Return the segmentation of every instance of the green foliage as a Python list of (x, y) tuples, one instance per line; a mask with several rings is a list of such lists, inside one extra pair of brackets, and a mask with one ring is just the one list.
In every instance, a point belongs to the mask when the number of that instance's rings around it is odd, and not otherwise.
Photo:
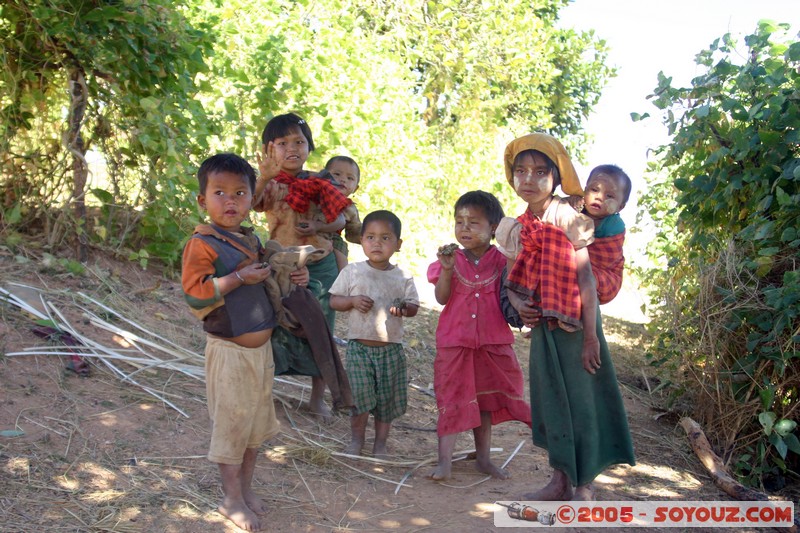
[(584, 139), (579, 126), (599, 97), (601, 87), (612, 72), (604, 65), (605, 45), (592, 35), (557, 29), (554, 23), (564, 0), (512, 1), (446, 0), (437, 2), (326, 0), (311, 4), (282, 0), (265, 4), (233, 0), (222, 4), (200, 1), (191, 16), (219, 32), (211, 69), (215, 76), (206, 104), (226, 117), (218, 147), (245, 152), (252, 158), (259, 147), (261, 130), (272, 115), (292, 110), (308, 119), (318, 146), (306, 166), (318, 170), (332, 155), (351, 154), (362, 168), (362, 183), (354, 198), (362, 214), (381, 207), (396, 211), (409, 227), (400, 260), (414, 268), (433, 259), (437, 246), (452, 239), (452, 207), (460, 193), (479, 188), (497, 193), (506, 205), (520, 205), (503, 178), (501, 155), (504, 144), (517, 135), (535, 130), (552, 132), (578, 148)]
[[(460, 193), (479, 188), (497, 193), (513, 215), (523, 208), (503, 179), (501, 149), (512, 137), (534, 130), (548, 131), (562, 138), (578, 156), (584, 140), (581, 124), (599, 98), (602, 86), (613, 73), (605, 64), (605, 44), (592, 34), (556, 28), (557, 14), (568, 0), (444, 0), (437, 2), (346, 0), (245, 2), (241, 0), (121, 1), (40, 0), (3, 3), (0, 13), (0, 55), (0, 216), (6, 230), (44, 231), (51, 249), (76, 236), (141, 261), (142, 255), (177, 265), (183, 239), (200, 217), (195, 204), (196, 184), (193, 175), (198, 162), (216, 151), (236, 151), (254, 163), (262, 129), (271, 116), (292, 110), (309, 120), (317, 147), (306, 167), (318, 170), (332, 155), (351, 154), (362, 168), (362, 185), (353, 198), (363, 213), (383, 207), (397, 211), (408, 227), (401, 261), (417, 270), (433, 258), (438, 244), (452, 240), (452, 206)], [(72, 76), (83, 73), (87, 94), (85, 117), (63, 111), (77, 107), (64, 90)], [(82, 183), (74, 165), (89, 158), (89, 183)], [(79, 133), (86, 149), (72, 149)], [(74, 207), (87, 201), (87, 215)]]
[[(189, 229), (182, 216), (191, 209), (192, 155), (196, 158), (208, 148), (207, 138), (215, 123), (194, 97), (198, 91), (195, 75), (208, 69), (203, 58), (211, 51), (212, 41), (202, 25), (194, 27), (166, 0), (143, 2), (85, 2), (40, 0), (32, 2), (5, 2), (0, 13), (2, 67), (0, 71), (0, 163), (2, 220), (8, 227), (23, 224), (29, 229), (42, 228), (51, 247), (57, 247), (65, 237), (81, 234), (116, 248), (155, 247), (154, 240), (173, 243)], [(90, 199), (101, 206), (97, 224), (86, 224), (80, 213), (72, 215), (72, 205), (83, 204), (87, 191), (74, 166), (91, 156), (90, 149), (102, 157), (95, 165)], [(76, 84), (83, 86), (84, 101), (68, 97)], [(181, 228), (160, 225), (163, 219), (181, 221)], [(84, 116), (72, 114), (77, 106), (86, 107)], [(174, 262), (180, 252), (160, 255)], [(82, 147), (73, 141), (80, 135)], [(65, 122), (64, 109), (70, 109)], [(78, 124), (69, 123), (76, 116)]]
[(687, 88), (673, 87), (671, 78), (661, 75), (652, 100), (662, 113), (673, 142), (659, 149), (659, 166), (653, 165), (650, 191), (644, 201), (642, 215), (660, 226), (648, 252), (662, 262), (661, 267), (647, 273), (661, 310), (656, 321), (660, 334), (652, 356), (677, 376), (685, 376), (686, 389), (695, 396), (695, 414), (707, 424), (721, 448), (741, 454), (737, 461), (739, 474), (749, 483), (761, 483), (762, 477), (797, 468), (800, 462), (796, 426), (800, 377), (800, 266), (798, 262), (800, 232), (800, 43), (791, 39), (788, 25), (762, 21), (754, 34), (745, 37), (746, 53), (740, 53), (730, 34), (716, 40), (695, 59), (702, 72)]

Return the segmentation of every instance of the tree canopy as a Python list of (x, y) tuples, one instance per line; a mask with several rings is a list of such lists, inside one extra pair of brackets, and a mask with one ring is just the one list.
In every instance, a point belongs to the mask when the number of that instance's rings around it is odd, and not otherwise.
[(194, 171), (201, 160), (216, 151), (236, 151), (254, 162), (261, 130), (272, 115), (293, 110), (308, 119), (318, 146), (306, 168), (320, 168), (329, 157), (342, 153), (354, 156), (362, 168), (363, 183), (354, 199), (363, 212), (382, 207), (397, 211), (411, 226), (406, 248), (414, 256), (431, 256), (431, 234), (451, 236), (451, 207), (459, 194), (477, 188), (493, 191), (510, 201), (513, 192), (502, 182), (501, 147), (514, 136), (534, 130), (551, 132), (578, 149), (584, 137), (581, 126), (612, 72), (605, 64), (605, 44), (592, 34), (556, 28), (558, 12), (568, 0), (447, 0), (431, 2), (344, 0), (250, 2), (202, 0), (127, 2), (40, 0), (29, 2), (5, 0), (0, 13), (3, 66), (0, 72), (0, 201), (2, 221), (12, 243), (23, 228), (40, 228), (51, 248), (77, 236), (84, 242), (125, 252), (135, 258), (156, 257), (173, 264), (180, 256), (180, 243), (196, 221)]

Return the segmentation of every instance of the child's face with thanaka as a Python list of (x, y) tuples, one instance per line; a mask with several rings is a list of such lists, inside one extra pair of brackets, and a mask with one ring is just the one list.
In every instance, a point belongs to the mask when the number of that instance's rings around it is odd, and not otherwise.
[(455, 236), (460, 245), (477, 257), (481, 257), (488, 249), (490, 245), (493, 231), (496, 227), (491, 225), (483, 209), (479, 207), (467, 205), (458, 209), (455, 215)]
[(268, 155), (272, 149), (272, 156), (281, 166), (282, 170), (294, 176), (301, 171), (309, 155), (309, 145), (308, 141), (299, 128), (294, 128), (285, 136), (276, 138), (269, 143), (268, 146), (264, 147)]
[(208, 175), (206, 189), (198, 195), (198, 203), (208, 214), (212, 222), (223, 230), (234, 232), (240, 231), (240, 225), (248, 216), (252, 201), (252, 193), (247, 176), (224, 171), (222, 172), (212, 172)]
[(620, 211), (626, 205), (622, 202), (623, 196), (623, 187), (620, 179), (613, 175), (601, 172), (599, 172), (590, 176), (586, 188), (584, 199), (585, 210), (590, 217), (594, 219), (601, 219)]
[(328, 165), (329, 172), (334, 176), (341, 186), (337, 187), (344, 195), (348, 197), (354, 193), (358, 189), (359, 183), (359, 173), (357, 167), (353, 164), (347, 161), (341, 160), (336, 160)]
[(534, 210), (538, 210), (545, 201), (552, 196), (554, 185), (554, 179), (552, 171), (548, 167), (547, 163), (541, 156), (532, 154), (525, 154), (517, 158), (513, 168), (513, 179), (515, 192)]

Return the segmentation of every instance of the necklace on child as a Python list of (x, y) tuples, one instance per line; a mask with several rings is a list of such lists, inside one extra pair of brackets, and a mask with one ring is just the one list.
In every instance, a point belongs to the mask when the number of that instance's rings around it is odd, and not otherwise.
[(476, 265), (480, 264), (479, 263), (480, 259), (476, 256), (470, 251), (465, 249), (464, 252), (468, 259), (474, 263)]

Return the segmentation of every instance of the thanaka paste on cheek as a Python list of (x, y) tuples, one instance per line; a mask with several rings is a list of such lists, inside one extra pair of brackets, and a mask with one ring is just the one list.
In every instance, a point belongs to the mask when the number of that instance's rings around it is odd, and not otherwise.
[(617, 200), (613, 199), (606, 199), (604, 203), (605, 205), (606, 211), (609, 215), (618, 213), (619, 208), (619, 204)]
[(539, 191), (548, 191), (549, 193), (550, 184), (551, 186), (550, 177), (548, 176), (546, 177), (540, 177), (536, 182), (536, 187), (537, 185)]
[[(489, 243), (491, 240), (491, 231), (475, 232), (473, 230), (472, 235), (476, 241), (483, 243)], [(468, 207), (461, 207), (456, 214), (457, 217), (468, 218), (473, 215), (473, 211)]]
[(476, 235), (477, 239), (482, 243), (487, 243), (491, 242), (491, 233), (489, 232), (481, 232)]

